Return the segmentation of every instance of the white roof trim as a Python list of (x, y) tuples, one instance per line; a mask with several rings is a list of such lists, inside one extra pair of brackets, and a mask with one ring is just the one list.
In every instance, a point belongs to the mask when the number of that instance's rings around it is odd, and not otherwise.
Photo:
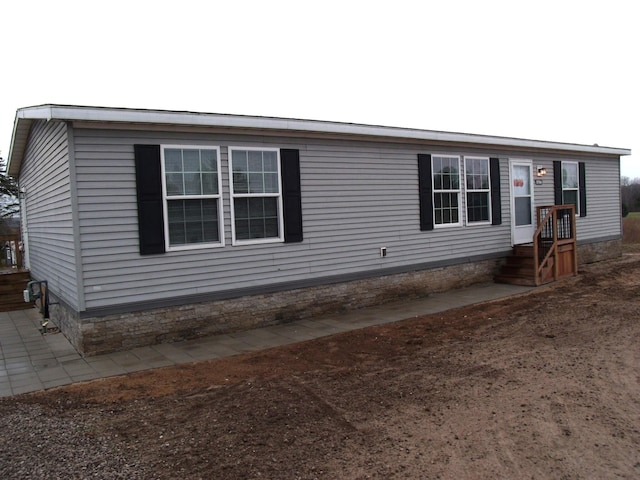
[(30, 124), (34, 120), (85, 121), (148, 124), (272, 130), (285, 132), (290, 131), (313, 133), (379, 137), (393, 139), (406, 139), (458, 143), (469, 143), (535, 149), (547, 149), (577, 152), (616, 155), (631, 155), (631, 150), (627, 149), (513, 138), (404, 128), (309, 120), (202, 113), (116, 108), (54, 105), (43, 105), (19, 109), (17, 112), (9, 158), (9, 163), (13, 160), (13, 152), (21, 156), (24, 146), (16, 145), (16, 141), (26, 141), (21, 137), (16, 139), (20, 123)]

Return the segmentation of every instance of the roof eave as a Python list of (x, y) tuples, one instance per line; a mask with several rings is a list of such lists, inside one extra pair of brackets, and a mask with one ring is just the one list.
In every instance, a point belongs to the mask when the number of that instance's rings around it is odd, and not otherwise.
[(20, 119), (16, 114), (12, 135), (7, 162), (7, 174), (13, 177), (17, 178), (20, 172), (21, 165), (29, 133), (33, 120), (28, 120)]
[(345, 123), (295, 119), (186, 112), (94, 107), (89, 107), (54, 105), (44, 105), (24, 108), (17, 111), (8, 163), (9, 174), (16, 177), (19, 173), (20, 165), (31, 124), (35, 119), (50, 120), (145, 124), (227, 128), (234, 128), (311, 133), (329, 135), (349, 135), (361, 137), (369, 137), (486, 145), (542, 150), (555, 150), (620, 156), (631, 155), (631, 149), (565, 143), (471, 134)]

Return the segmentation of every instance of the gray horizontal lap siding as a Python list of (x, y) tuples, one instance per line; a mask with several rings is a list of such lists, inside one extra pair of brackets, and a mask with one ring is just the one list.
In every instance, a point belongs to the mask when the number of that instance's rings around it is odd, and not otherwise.
[(594, 239), (616, 236), (621, 236), (621, 208), (620, 185), (620, 169), (619, 162), (613, 162), (598, 158), (587, 158), (580, 160), (585, 162), (586, 182), (587, 216), (577, 218), (577, 227), (578, 241), (588, 241)]
[(595, 240), (609, 239), (621, 236), (621, 218), (620, 211), (621, 207), (620, 190), (620, 170), (619, 161), (609, 158), (601, 158), (589, 156), (576, 156), (563, 158), (559, 156), (540, 156), (534, 157), (534, 169), (539, 165), (547, 169), (547, 175), (541, 178), (542, 185), (535, 185), (534, 195), (536, 205), (553, 205), (555, 200), (554, 191), (553, 168), (553, 161), (563, 161), (584, 162), (585, 166), (587, 210), (587, 217), (576, 217), (577, 237), (579, 243), (588, 243)]
[[(488, 150), (464, 151), (451, 148), (341, 141), (330, 141), (216, 134), (76, 129), (74, 133), (80, 227), (86, 307), (95, 308), (199, 294), (203, 295), (246, 288), (379, 271), (447, 261), (464, 261), (471, 256), (497, 255), (510, 249), (508, 156), (501, 153), (501, 176), (502, 226), (481, 225), (420, 231), (417, 160), (417, 153), (448, 152), (457, 154), (474, 153), (496, 156)], [(174, 252), (143, 257), (139, 256), (135, 176), (133, 154), (133, 144), (217, 145), (221, 147), (225, 247)], [(232, 246), (227, 146), (259, 146), (300, 149), (304, 241), (300, 243)], [(380, 259), (380, 247), (387, 247), (388, 256)]]
[[(543, 183), (540, 185), (534, 185), (534, 201), (536, 206), (545, 206), (554, 205), (555, 200), (554, 191), (553, 161), (559, 159), (556, 157), (538, 157), (533, 159), (534, 178)], [(548, 173), (542, 177), (536, 177), (537, 167), (539, 166), (545, 168)], [(574, 161), (578, 161), (578, 159), (571, 159)]]
[(76, 278), (75, 245), (74, 241), (69, 164), (69, 153), (66, 123), (54, 121), (46, 122), (40, 121), (33, 124), (20, 175), (20, 186), (26, 190), (26, 210), (30, 265), (32, 277), (39, 280), (47, 280), (51, 291), (57, 296), (73, 307), (78, 308), (78, 288)]

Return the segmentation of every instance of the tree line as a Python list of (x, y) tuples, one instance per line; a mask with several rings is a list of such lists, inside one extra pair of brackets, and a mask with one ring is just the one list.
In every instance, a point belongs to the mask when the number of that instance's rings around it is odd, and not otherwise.
[(18, 185), (15, 179), (6, 174), (6, 161), (0, 156), (0, 235), (8, 233), (9, 228), (8, 219), (17, 216), (19, 212), (18, 191), (19, 193)]
[(640, 178), (631, 179), (630, 177), (623, 176), (621, 179), (621, 191), (622, 215), (625, 216), (630, 212), (635, 212), (640, 211)]

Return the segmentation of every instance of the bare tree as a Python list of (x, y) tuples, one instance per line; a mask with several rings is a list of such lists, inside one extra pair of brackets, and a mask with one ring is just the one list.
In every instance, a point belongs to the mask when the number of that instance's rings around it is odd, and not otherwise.
[(621, 177), (621, 191), (622, 207), (623, 211), (640, 211), (640, 178), (631, 179), (628, 177)]
[(16, 216), (19, 210), (18, 194), (19, 192), (17, 181), (12, 177), (6, 174), (6, 161), (0, 156), (0, 219)]

